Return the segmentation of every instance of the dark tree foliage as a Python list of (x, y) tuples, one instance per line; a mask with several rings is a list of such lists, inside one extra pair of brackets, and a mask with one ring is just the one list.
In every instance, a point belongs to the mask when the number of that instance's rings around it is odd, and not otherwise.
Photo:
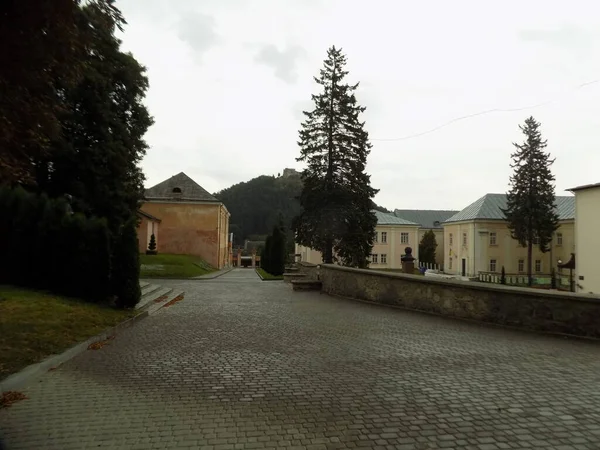
[(539, 247), (542, 252), (548, 251), (551, 245), (552, 237), (558, 226), (559, 217), (556, 211), (554, 177), (550, 169), (555, 159), (550, 159), (550, 154), (543, 151), (547, 145), (547, 141), (542, 139), (539, 123), (532, 116), (525, 120), (524, 126), (519, 126), (525, 136), (525, 141), (521, 144), (514, 143), (516, 150), (511, 156), (514, 172), (510, 179), (510, 189), (507, 195), (507, 207), (503, 211), (506, 217), (512, 237), (528, 248), (527, 257), (528, 286), (533, 285), (532, 270), (532, 257), (534, 241), (539, 238)]
[(501, 273), (500, 283), (503, 285), (507, 284), (506, 283), (506, 275), (505, 268), (506, 267), (502, 266)]
[(279, 276), (283, 274), (285, 270), (286, 257), (287, 253), (286, 246), (286, 235), (282, 224), (281, 224), (274, 227), (270, 239), (271, 238), (269, 256), (269, 270), (267, 270), (271, 275)]
[(81, 15), (77, 0), (3, 0), (0, 7), (0, 111), (0, 183), (32, 185), (35, 179), (35, 164), (46, 155), (50, 142), (59, 136), (61, 129), (58, 116), (62, 110), (64, 90), (77, 82), (83, 63), (81, 56), (83, 41), (80, 31)]
[(155, 254), (157, 253), (156, 249), (157, 247), (155, 235), (156, 234), (152, 233), (150, 239), (149, 246), (148, 244), (147, 254)]
[(419, 244), (419, 261), (425, 263), (434, 264), (436, 256), (437, 243), (435, 234), (433, 230), (429, 230), (425, 232)]
[(260, 267), (267, 272), (271, 274), (271, 262), (272, 240), (272, 235), (268, 235), (265, 241), (265, 244), (261, 252), (261, 258)]
[(299, 133), (300, 156), (297, 160), (308, 165), (302, 172), (303, 187), (300, 197), (302, 211), (293, 222), (298, 243), (322, 252), (325, 263), (332, 263), (336, 254), (344, 264), (361, 267), (366, 266), (373, 242), (376, 218), (371, 210), (372, 200), (377, 191), (370, 186), (370, 177), (365, 171), (367, 158), (371, 147), (364, 126), (359, 117), (365, 108), (358, 105), (355, 94), (358, 84), (350, 85), (343, 81), (348, 73), (345, 69), (346, 59), (341, 50), (331, 46), (316, 82), (322, 89), (320, 93), (312, 96), (314, 110), (304, 113), (306, 118)]
[(138, 251), (137, 224), (137, 220), (131, 220), (123, 225), (118, 236), (115, 250), (113, 254), (112, 291), (116, 297), (116, 305), (122, 308), (133, 308), (139, 301), (141, 297), (141, 291), (139, 283), (140, 264)]
[(61, 137), (52, 141), (47, 157), (38, 165), (37, 178), (39, 189), (55, 197), (67, 193), (72, 195), (75, 210), (90, 215), (105, 217), (113, 234), (117, 234), (122, 225), (133, 217), (143, 194), (144, 174), (138, 165), (145, 153), (147, 146), (143, 137), (153, 121), (142, 102), (148, 87), (148, 81), (143, 68), (131, 54), (122, 52), (120, 48), (121, 41), (114, 35), (126, 22), (112, 0), (96, 0), (81, 8), (83, 25), (80, 31), (85, 45), (85, 64), (78, 83), (63, 90), (64, 108), (58, 117), (61, 128)]

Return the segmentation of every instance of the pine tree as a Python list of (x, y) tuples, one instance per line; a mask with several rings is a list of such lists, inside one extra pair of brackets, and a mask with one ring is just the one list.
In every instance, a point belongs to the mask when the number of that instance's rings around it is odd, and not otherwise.
[(266, 272), (270, 273), (271, 267), (271, 260), (270, 262), (272, 243), (272, 235), (268, 235), (265, 241), (265, 245), (262, 251), (261, 256), (261, 262), (260, 267)]
[(285, 270), (286, 248), (286, 234), (281, 223), (275, 226), (271, 235), (271, 243), (269, 259), (269, 268), (268, 272), (273, 275), (278, 276), (282, 275)]
[(156, 248), (157, 248), (155, 235), (156, 234), (152, 233), (150, 239), (150, 240), (146, 254), (151, 255), (156, 255), (157, 253)]
[(500, 283), (503, 285), (506, 285), (506, 275), (505, 268), (506, 267), (502, 266), (501, 271)]
[(434, 264), (435, 262), (437, 243), (435, 234), (432, 230), (428, 230), (423, 236), (419, 244), (419, 261), (425, 263)]
[(507, 207), (503, 211), (513, 238), (519, 241), (521, 245), (527, 247), (527, 263), (528, 285), (533, 285), (532, 270), (532, 257), (534, 241), (539, 239), (539, 247), (542, 252), (548, 251), (554, 233), (558, 227), (558, 215), (556, 211), (554, 177), (550, 168), (554, 161), (544, 150), (547, 145), (547, 141), (542, 139), (539, 123), (532, 116), (525, 120), (525, 126), (518, 126), (526, 137), (523, 144), (513, 143), (517, 150), (511, 155), (514, 172), (510, 179), (510, 189), (507, 195)]
[(304, 113), (306, 118), (299, 133), (300, 156), (297, 161), (306, 163), (307, 167), (302, 172), (303, 188), (299, 198), (303, 210), (293, 223), (297, 242), (321, 252), (325, 263), (333, 263), (335, 253), (346, 264), (360, 267), (365, 265), (373, 243), (376, 217), (371, 210), (371, 200), (378, 191), (370, 186), (370, 176), (365, 173), (366, 162), (371, 146), (359, 116), (366, 108), (358, 105), (355, 94), (358, 84), (350, 85), (343, 81), (348, 73), (345, 69), (346, 59), (341, 50), (331, 46), (316, 82), (322, 89), (320, 93), (312, 96), (314, 110)]

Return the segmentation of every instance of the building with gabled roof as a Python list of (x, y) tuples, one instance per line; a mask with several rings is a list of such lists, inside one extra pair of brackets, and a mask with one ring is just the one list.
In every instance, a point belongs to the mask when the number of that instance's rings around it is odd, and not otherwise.
[(418, 240), (420, 243), (424, 234), (429, 230), (433, 231), (435, 236), (437, 245), (436, 252), (435, 264), (442, 266), (444, 262), (444, 240), (443, 223), (459, 211), (453, 210), (424, 210), (394, 209), (394, 215), (418, 224), (420, 224)]
[[(377, 219), (376, 232), (370, 261), (370, 268), (377, 269), (401, 269), (401, 257), (404, 253), (405, 247), (411, 247), (413, 250), (412, 255), (418, 259), (418, 238), (419, 224), (410, 221), (397, 216), (391, 213), (384, 213), (376, 210), (372, 210)], [(296, 244), (295, 254), (300, 256), (300, 260), (314, 264), (318, 264), (322, 263), (322, 254), (316, 250)]]
[[(451, 274), (474, 277), (482, 273), (500, 274), (503, 266), (506, 274), (524, 276), (527, 271), (527, 248), (520, 245), (518, 241), (512, 238), (503, 211), (507, 204), (506, 194), (488, 193), (443, 222), (444, 236), (444, 271)], [(567, 261), (574, 246), (575, 197), (571, 196), (556, 196), (556, 208), (559, 218), (559, 227), (554, 236), (549, 252), (543, 253), (535, 246), (532, 260), (532, 273), (540, 275), (548, 275), (559, 260)]]
[(150, 235), (154, 232), (157, 245), (157, 250), (162, 253), (197, 255), (216, 268), (222, 268), (231, 264), (231, 251), (229, 235), (229, 222), (230, 214), (224, 204), (217, 199), (187, 175), (182, 172), (146, 190), (144, 200), (138, 213), (142, 220), (138, 229), (138, 236), (141, 253), (145, 251), (149, 243)]

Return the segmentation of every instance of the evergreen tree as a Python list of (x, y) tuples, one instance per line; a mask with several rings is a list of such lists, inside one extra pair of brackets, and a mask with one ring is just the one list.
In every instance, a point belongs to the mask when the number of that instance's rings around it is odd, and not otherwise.
[(85, 43), (84, 64), (78, 84), (63, 89), (63, 111), (60, 115), (61, 137), (52, 141), (47, 157), (38, 164), (37, 177), (39, 189), (56, 198), (67, 193), (73, 195), (73, 208), (90, 216), (105, 217), (112, 234), (116, 236), (124, 223), (134, 218), (139, 202), (143, 196), (144, 176), (139, 164), (146, 151), (147, 146), (143, 138), (148, 128), (153, 122), (143, 102), (148, 86), (145, 70), (131, 54), (122, 52), (120, 48), (121, 41), (116, 37), (117, 30), (122, 30), (125, 21), (120, 12), (114, 5), (114, 0), (95, 0), (82, 6), (80, 12), (82, 24), (80, 32)]
[(271, 243), (269, 259), (269, 268), (268, 272), (273, 275), (278, 276), (282, 275), (285, 270), (286, 252), (286, 236), (282, 224), (281, 224), (274, 227), (271, 237)]
[(272, 236), (268, 235), (265, 241), (265, 245), (262, 251), (261, 258), (261, 263), (260, 267), (266, 272), (271, 273), (271, 261), (270, 261), (272, 245)]
[(419, 244), (419, 262), (434, 264), (435, 263), (437, 243), (435, 234), (432, 230), (428, 230), (423, 236)]
[(157, 253), (156, 247), (157, 248), (155, 235), (156, 234), (152, 233), (150, 239), (150, 240), (146, 254), (152, 255), (156, 255)]
[(312, 96), (314, 110), (304, 113), (306, 118), (299, 133), (300, 156), (296, 160), (307, 164), (302, 173), (303, 188), (299, 198), (303, 211), (294, 219), (293, 226), (298, 243), (322, 252), (324, 263), (332, 263), (336, 253), (345, 265), (364, 266), (372, 247), (377, 217), (371, 211), (371, 200), (378, 191), (370, 186), (370, 176), (365, 173), (366, 162), (371, 146), (359, 116), (366, 108), (358, 105), (355, 94), (358, 84), (350, 85), (343, 81), (348, 73), (345, 69), (346, 59), (341, 50), (331, 46), (316, 82), (322, 89), (320, 93)]
[(500, 283), (503, 285), (507, 284), (506, 283), (506, 275), (505, 268), (506, 267), (502, 266), (501, 271)]
[(547, 145), (547, 141), (542, 139), (539, 123), (532, 116), (525, 120), (525, 126), (519, 126), (525, 136), (525, 141), (521, 144), (514, 143), (516, 150), (511, 156), (514, 172), (510, 179), (510, 189), (507, 195), (507, 208), (503, 209), (512, 237), (522, 245), (527, 247), (527, 263), (528, 285), (533, 285), (532, 270), (532, 257), (534, 241), (539, 239), (539, 247), (542, 252), (548, 251), (554, 233), (558, 227), (558, 215), (556, 211), (554, 177), (550, 168), (554, 161), (544, 150)]
[(140, 264), (138, 251), (137, 224), (136, 220), (131, 220), (123, 225), (118, 236), (115, 250), (113, 254), (112, 291), (116, 297), (116, 305), (122, 308), (133, 308), (139, 301), (141, 297), (141, 291), (139, 283)]

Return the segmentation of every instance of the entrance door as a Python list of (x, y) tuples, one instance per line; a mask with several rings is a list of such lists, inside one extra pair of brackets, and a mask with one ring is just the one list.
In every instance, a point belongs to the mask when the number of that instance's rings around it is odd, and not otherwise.
[(463, 277), (466, 276), (466, 259), (463, 258), (462, 261), (462, 275)]

